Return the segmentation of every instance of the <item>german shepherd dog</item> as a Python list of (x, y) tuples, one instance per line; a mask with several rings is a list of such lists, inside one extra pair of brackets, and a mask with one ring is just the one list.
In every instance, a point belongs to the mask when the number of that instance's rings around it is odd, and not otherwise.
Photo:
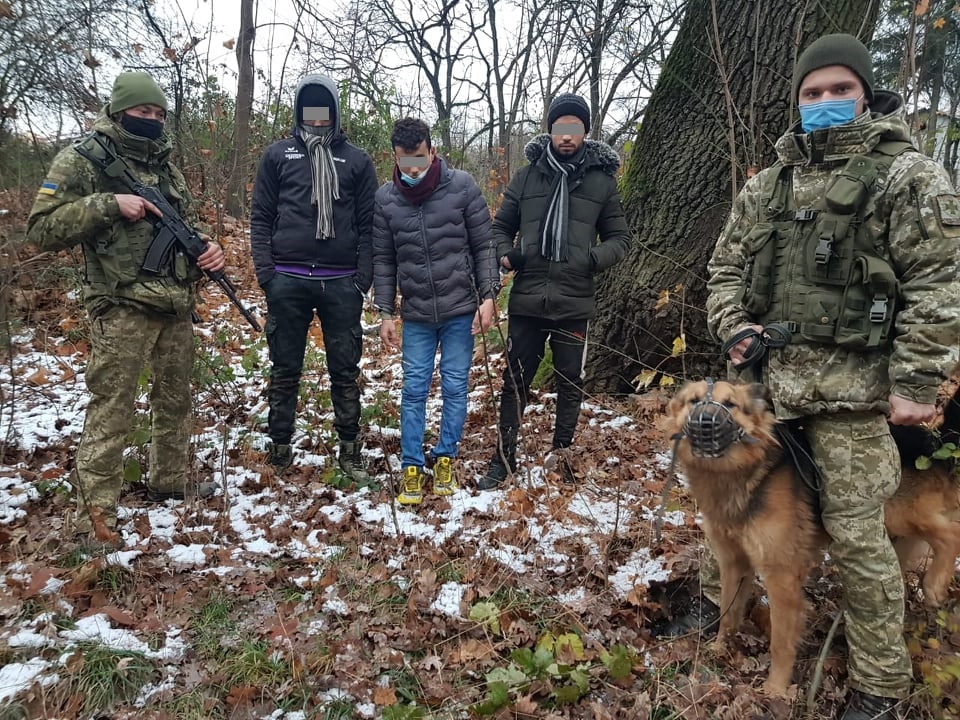
[[(686, 384), (669, 403), (666, 427), (676, 442), (675, 451), (703, 516), (705, 532), (718, 559), (721, 577), (721, 618), (714, 650), (722, 656), (744, 616), (755, 574), (762, 576), (769, 598), (771, 631), (771, 668), (763, 690), (770, 695), (786, 696), (804, 624), (804, 581), (812, 567), (823, 559), (823, 551), (829, 539), (821, 523), (816, 492), (789, 459), (776, 433), (777, 422), (769, 404), (769, 392), (765, 386), (703, 381)], [(902, 453), (904, 461), (910, 456), (910, 465), (904, 465), (900, 489), (885, 505), (885, 524), (896, 545), (901, 565), (920, 540), (928, 543), (934, 554), (923, 581), (924, 601), (934, 607), (945, 601), (960, 550), (960, 484), (949, 468), (936, 466), (920, 472), (911, 465), (915, 450)]]

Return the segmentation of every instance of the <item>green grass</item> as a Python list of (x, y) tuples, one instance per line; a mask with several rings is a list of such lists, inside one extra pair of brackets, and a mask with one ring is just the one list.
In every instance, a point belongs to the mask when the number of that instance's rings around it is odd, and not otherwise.
[(116, 650), (99, 644), (79, 643), (74, 651), (80, 655), (76, 661), (68, 660), (65, 666), (68, 676), (70, 693), (83, 698), (82, 710), (85, 715), (96, 715), (118, 703), (132, 701), (144, 686), (155, 680), (157, 673), (154, 664), (140, 653)]
[(236, 623), (232, 616), (235, 605), (233, 600), (222, 594), (216, 593), (209, 597), (204, 605), (194, 614), (190, 628), (194, 637), (193, 643), (199, 656), (204, 659), (218, 661), (224, 659), (230, 650), (223, 645), (222, 641), (225, 636), (232, 637), (236, 630)]
[(65, 553), (59, 556), (56, 560), (56, 565), (62, 568), (73, 569), (77, 569), (86, 563), (90, 557), (91, 550), (79, 545), (72, 548)]
[(319, 720), (352, 720), (354, 717), (354, 702), (341, 698), (332, 701), (323, 707), (318, 716)]
[(207, 696), (199, 689), (194, 689), (188, 693), (182, 694), (161, 706), (162, 711), (174, 720), (225, 720), (226, 716), (219, 707), (217, 701)]
[(113, 564), (108, 564), (101, 569), (98, 577), (97, 586), (108, 593), (112, 597), (122, 595), (132, 590), (134, 583), (133, 573), (128, 568)]
[(243, 641), (238, 648), (233, 649), (224, 659), (221, 664), (221, 669), (229, 686), (248, 685), (261, 688), (262, 697), (270, 686), (279, 685), (292, 678), (292, 669), (289, 663), (278, 653), (271, 649), (266, 642)]
[(20, 704), (16, 702), (10, 702), (12, 703), (0, 706), (0, 720), (29, 720), (29, 715), (26, 709)]

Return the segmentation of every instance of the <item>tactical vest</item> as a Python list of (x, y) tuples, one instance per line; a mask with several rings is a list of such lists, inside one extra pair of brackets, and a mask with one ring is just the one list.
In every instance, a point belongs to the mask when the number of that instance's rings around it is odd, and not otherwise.
[[(105, 287), (109, 295), (115, 295), (117, 289), (134, 283), (155, 280), (159, 277), (170, 277), (179, 282), (191, 282), (199, 277), (183, 254), (178, 252), (171, 253), (169, 263), (156, 274), (144, 274), (141, 269), (155, 234), (154, 226), (147, 220), (132, 223), (124, 219), (119, 219), (112, 224), (109, 232), (99, 235), (91, 247), (84, 244), (85, 272), (89, 285)], [(98, 169), (100, 193), (129, 194), (130, 190), (117, 179), (127, 169), (133, 171), (129, 164), (114, 152), (112, 156), (104, 150), (101, 144), (93, 141), (92, 136), (87, 136), (76, 144), (107, 167)], [(182, 196), (171, 180), (169, 169), (165, 164), (157, 171), (157, 186), (178, 211), (182, 212)], [(101, 133), (101, 137), (112, 150), (115, 144), (113, 140)]]
[(902, 141), (881, 141), (870, 153), (851, 157), (842, 169), (834, 173), (814, 207), (797, 208), (793, 190), (793, 169), (778, 162), (765, 176), (761, 189), (760, 202), (766, 216), (745, 234), (742, 242), (746, 259), (743, 285), (736, 300), (760, 324), (783, 323), (793, 334), (793, 340), (835, 345), (862, 351), (889, 345), (898, 301), (897, 275), (882, 253), (886, 248), (886, 239), (864, 230), (864, 221), (871, 216), (894, 159), (913, 145)]

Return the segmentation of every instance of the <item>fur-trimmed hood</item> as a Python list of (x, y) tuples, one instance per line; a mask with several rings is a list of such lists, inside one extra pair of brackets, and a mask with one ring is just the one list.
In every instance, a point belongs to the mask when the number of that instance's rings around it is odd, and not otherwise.
[[(605, 143), (586, 138), (585, 143), (585, 150), (584, 171), (595, 167), (614, 178), (620, 166), (620, 159), (616, 151)], [(544, 154), (551, 141), (551, 136), (545, 133), (537, 136), (527, 143), (524, 149), (525, 156), (532, 166), (536, 164)]]

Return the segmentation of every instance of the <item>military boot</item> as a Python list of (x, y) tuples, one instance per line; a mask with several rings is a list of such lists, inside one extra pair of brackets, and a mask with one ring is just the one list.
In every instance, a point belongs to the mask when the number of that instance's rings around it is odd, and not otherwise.
[(199, 498), (200, 499), (205, 499), (213, 496), (217, 488), (217, 484), (213, 482), (200, 482), (198, 483), (188, 483), (184, 486), (168, 489), (154, 489), (148, 487), (147, 494), (147, 500), (151, 502), (163, 502), (169, 500), (179, 500)]
[(898, 720), (898, 715), (896, 711), (897, 699), (872, 695), (856, 690), (852, 690), (847, 704), (839, 720)]
[(344, 441), (340, 443), (338, 462), (340, 469), (352, 479), (356, 484), (366, 484), (370, 482), (370, 477), (363, 466), (361, 455), (362, 443), (358, 440), (356, 441)]
[(291, 465), (293, 460), (292, 453), (292, 447), (288, 444), (277, 444), (270, 442), (268, 449), (268, 462), (278, 470), (283, 470), (287, 468)]
[(557, 473), (564, 484), (573, 485), (577, 482), (573, 466), (572, 451), (568, 448), (554, 448), (544, 461), (544, 469)]
[(497, 489), (508, 477), (512, 473), (516, 473), (516, 458), (508, 455), (506, 464), (498, 451), (491, 459), (484, 475), (477, 483), (478, 490), (490, 490)]
[(517, 434), (515, 430), (503, 431), (501, 428), (498, 438), (500, 445), (493, 455), (484, 475), (476, 484), (479, 490), (492, 490), (498, 488), (508, 477), (511, 473), (515, 473), (517, 468), (516, 455)]
[(704, 638), (710, 638), (717, 634), (721, 612), (719, 606), (704, 596), (697, 595), (690, 599), (690, 607), (685, 614), (676, 616), (654, 629), (654, 635), (667, 638), (675, 638), (700, 632)]

